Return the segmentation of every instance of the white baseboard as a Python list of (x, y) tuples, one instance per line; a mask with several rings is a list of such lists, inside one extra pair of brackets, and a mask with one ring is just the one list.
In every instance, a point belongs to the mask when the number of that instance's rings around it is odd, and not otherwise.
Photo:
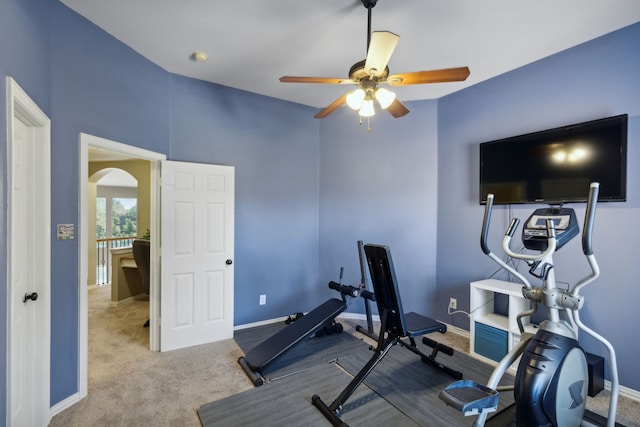
[(148, 299), (150, 297), (146, 294), (140, 294), (138, 295), (132, 296), (122, 300), (116, 301), (110, 301), (110, 307), (114, 307), (131, 303), (134, 301), (139, 301)]
[[(343, 312), (337, 317), (339, 318), (353, 320), (359, 320), (367, 322), (366, 321), (366, 315), (364, 314), (355, 313)], [(379, 316), (380, 315), (372, 315), (372, 319), (375, 323), (380, 321)]]
[(50, 414), (49, 421), (56, 415), (61, 412), (79, 402), (82, 398), (79, 393), (76, 393), (59, 402), (50, 408)]
[[(636, 401), (636, 402), (640, 402), (640, 391), (639, 391), (620, 385), (619, 388), (619, 395), (626, 398)], [(611, 390), (611, 382), (605, 379), (604, 384), (605, 389), (609, 391)]]
[(447, 327), (447, 332), (455, 333), (456, 334), (462, 336), (466, 338), (470, 338), (469, 331), (466, 330), (446, 323), (446, 322), (439, 321), (439, 322), (444, 323)]
[(279, 318), (269, 319), (262, 321), (249, 323), (240, 325), (234, 326), (234, 330), (241, 330), (259, 326), (267, 325), (280, 322), (284, 322), (287, 318), (288, 317), (283, 317)]
[[(240, 330), (258, 326), (261, 326), (275, 323), (283, 321), (287, 319), (287, 317), (282, 317), (280, 318), (275, 318), (262, 321), (249, 323), (235, 326), (233, 330)], [(356, 313), (344, 312), (336, 317), (340, 319), (357, 320), (366, 321), (366, 314)], [(469, 332), (461, 328), (439, 321), (447, 326), (447, 331), (469, 338)], [(372, 320), (375, 322), (380, 322), (379, 315), (372, 315)]]

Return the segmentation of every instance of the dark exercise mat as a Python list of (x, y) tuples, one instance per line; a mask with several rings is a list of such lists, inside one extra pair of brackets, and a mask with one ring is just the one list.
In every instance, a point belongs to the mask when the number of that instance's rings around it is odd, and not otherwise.
[[(356, 338), (351, 333), (343, 333), (327, 335), (320, 337), (305, 338), (268, 365), (262, 371), (262, 375), (269, 380), (272, 381), (319, 364), (331, 361), (342, 355), (347, 354), (359, 348), (368, 348), (367, 344), (363, 343), (362, 339)], [(246, 353), (259, 344), (280, 330), (291, 326), (282, 322), (236, 331), (234, 335), (234, 339), (240, 348)]]
[[(329, 395), (347, 385), (352, 378), (334, 363), (324, 363), (287, 377), (221, 400), (203, 405), (197, 410), (203, 427), (226, 426), (329, 426), (328, 422), (318, 410), (311, 403), (312, 394)], [(415, 427), (419, 425), (403, 414), (366, 386), (360, 386), (344, 409), (343, 420), (353, 426), (375, 426), (379, 425)]]
[[(390, 350), (386, 356), (366, 378), (365, 383), (401, 411), (418, 423), (425, 426), (435, 426), (472, 425), (476, 418), (475, 416), (466, 417), (440, 400), (438, 395), (445, 387), (455, 381), (451, 376), (426, 364), (415, 354), (399, 345)], [(438, 359), (450, 367), (463, 373), (465, 379), (470, 379), (485, 385), (494, 368), (457, 351), (453, 356), (438, 354)], [(338, 364), (354, 376), (363, 367), (371, 356), (371, 353), (355, 352), (338, 359)], [(498, 411), (513, 403), (513, 395), (511, 391), (500, 393), (500, 403)], [(321, 396), (325, 402), (330, 402), (340, 393), (341, 388), (328, 395)], [(500, 385), (513, 384), (513, 378), (507, 374)]]

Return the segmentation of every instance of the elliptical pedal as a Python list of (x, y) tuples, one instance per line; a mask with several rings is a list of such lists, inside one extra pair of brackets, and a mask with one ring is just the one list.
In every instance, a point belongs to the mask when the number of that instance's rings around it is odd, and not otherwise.
[(452, 407), (461, 412), (466, 416), (477, 415), (484, 412), (496, 412), (498, 405), (499, 396), (497, 391), (470, 380), (461, 380), (451, 384), (439, 393), (439, 398)]

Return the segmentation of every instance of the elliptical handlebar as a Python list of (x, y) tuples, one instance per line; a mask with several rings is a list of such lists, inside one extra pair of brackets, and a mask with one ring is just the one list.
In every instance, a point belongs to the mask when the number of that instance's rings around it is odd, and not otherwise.
[[(506, 254), (512, 258), (533, 262), (541, 260), (555, 252), (556, 244), (555, 223), (551, 220), (547, 220), (546, 223), (548, 244), (546, 250), (538, 254), (526, 254), (516, 253), (511, 250), (509, 244), (520, 222), (518, 218), (513, 218), (510, 223), (505, 233), (502, 245)], [(527, 279), (514, 268), (503, 261), (492, 252), (489, 247), (487, 242), (493, 205), (494, 195), (490, 193), (487, 195), (487, 199), (483, 221), (481, 237), (481, 245), (482, 251), (500, 266), (516, 277), (523, 283), (526, 288), (531, 289), (532, 287)]]
[(512, 238), (514, 233), (518, 226), (520, 222), (521, 221), (517, 218), (512, 218), (512, 219), (508, 228), (506, 232), (505, 231), (505, 235), (507, 235), (511, 238)]
[[(599, 182), (591, 182), (583, 228), (582, 241), (583, 251), (592, 270), (592, 273), (578, 282), (576, 284), (571, 291), (571, 295), (580, 299), (579, 293), (582, 288), (596, 279), (600, 273), (599, 267), (593, 253), (592, 242), (593, 225), (595, 220), (595, 212), (598, 199), (599, 189)], [(615, 350), (612, 344), (602, 336), (585, 325), (580, 318), (579, 310), (573, 313), (573, 320), (581, 330), (590, 335), (606, 347), (608, 352), (609, 372), (611, 385), (610, 390), (609, 407), (606, 427), (612, 427), (616, 425), (616, 415), (619, 391), (619, 382), (616, 355)]]
[[(528, 280), (520, 273), (497, 256), (491, 251), (487, 243), (494, 197), (490, 192), (487, 197), (483, 221), (481, 237), (481, 241), (480, 241), (482, 250), (486, 255), (500, 266), (519, 279), (527, 289), (532, 289), (532, 287)], [(515, 230), (514, 226), (513, 230)]]
[(518, 218), (513, 218), (503, 240), (503, 249), (507, 255), (513, 258), (533, 262), (541, 260), (555, 252), (557, 243), (554, 221), (547, 219), (546, 221), (547, 235), (547, 246), (546, 250), (537, 254), (526, 254), (513, 252), (510, 248), (510, 242), (512, 237), (519, 222)]
[[(548, 245), (546, 250), (538, 254), (521, 254), (513, 252), (509, 246), (510, 241), (514, 234), (520, 221), (517, 217), (512, 219), (505, 233), (505, 237), (503, 240), (503, 248), (506, 254), (513, 258), (531, 261), (538, 261), (553, 253), (556, 248), (556, 241), (555, 226), (552, 220), (546, 220)], [(494, 194), (487, 194), (487, 199), (483, 221), (481, 237), (481, 247), (483, 252), (487, 255), (492, 254), (487, 242), (491, 216), (493, 206)], [(503, 267), (507, 269), (511, 274), (515, 271), (500, 264)]]
[[(592, 237), (599, 191), (599, 182), (592, 182), (590, 187), (582, 234), (582, 245), (584, 253), (592, 270), (591, 274), (576, 283), (570, 294), (577, 295), (581, 288), (599, 276), (599, 268), (593, 254)], [(547, 249), (539, 254), (528, 254), (516, 253), (511, 250), (509, 244), (519, 224), (518, 218), (513, 218), (507, 228), (503, 242), (503, 249), (507, 255), (513, 258), (533, 262), (541, 260), (556, 251), (557, 243), (554, 220), (546, 219), (547, 239)], [(482, 251), (503, 268), (518, 278), (527, 288), (531, 288), (528, 280), (509, 265), (493, 254), (487, 243), (494, 200), (494, 194), (488, 194), (484, 214), (481, 237), (481, 245)]]
[(481, 247), (483, 252), (488, 255), (492, 252), (491, 251), (488, 246), (487, 241), (488, 234), (490, 223), (492, 209), (493, 205), (494, 195), (490, 193), (487, 196), (487, 200), (486, 202), (482, 228), (481, 239)]
[(595, 219), (595, 214), (599, 191), (599, 183), (595, 182), (591, 183), (583, 227), (582, 240), (583, 252), (585, 255), (592, 271), (589, 275), (577, 282), (571, 290), (571, 294), (574, 296), (578, 296), (580, 291), (583, 287), (596, 279), (600, 274), (599, 267), (593, 252), (592, 241), (593, 227)]
[(593, 225), (595, 218), (595, 212), (598, 199), (599, 189), (599, 183), (595, 182), (590, 184), (590, 190), (589, 195), (583, 228), (582, 243), (584, 255), (593, 255), (592, 240)]

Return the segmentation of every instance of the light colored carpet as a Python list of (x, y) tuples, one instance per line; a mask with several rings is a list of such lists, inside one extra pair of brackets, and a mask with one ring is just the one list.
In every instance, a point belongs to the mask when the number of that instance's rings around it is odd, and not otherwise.
[(108, 285), (89, 291), (89, 353), (88, 396), (80, 402), (55, 416), (49, 426), (201, 426), (196, 410), (203, 404), (253, 388), (253, 386), (237, 363), (237, 359), (243, 354), (233, 340), (229, 340), (165, 353), (150, 352), (149, 347), (149, 329), (142, 326), (149, 315), (148, 301), (138, 301), (115, 307), (110, 306), (110, 290)]
[[(254, 388), (236, 361), (243, 353), (232, 339), (210, 344), (163, 353), (149, 352), (149, 329), (141, 327), (149, 316), (148, 301), (134, 301), (129, 304), (110, 307), (110, 287), (106, 285), (89, 291), (89, 354), (88, 396), (80, 402), (55, 416), (50, 423), (51, 427), (100, 426), (202, 426), (196, 411), (200, 406)], [(640, 427), (640, 404), (621, 397), (618, 410), (618, 421), (629, 427)], [(468, 352), (468, 338), (449, 332), (435, 337), (440, 341), (460, 351)], [(605, 413), (609, 395), (604, 390), (595, 399), (589, 398), (589, 408), (597, 412)], [(362, 339), (363, 335), (354, 331), (357, 322), (350, 320), (341, 320), (347, 331)]]

